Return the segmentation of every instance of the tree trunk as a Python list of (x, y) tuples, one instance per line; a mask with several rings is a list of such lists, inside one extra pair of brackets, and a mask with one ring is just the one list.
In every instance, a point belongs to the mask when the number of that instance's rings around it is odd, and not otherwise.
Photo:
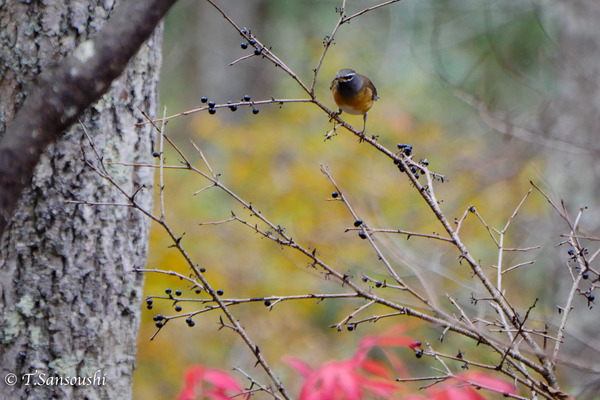
[[(147, 187), (138, 192), (135, 199), (149, 210), (152, 205), (152, 172), (145, 169), (115, 166), (109, 162), (148, 163), (151, 158), (152, 131), (149, 126), (136, 127), (142, 109), (154, 116), (156, 108), (161, 29), (157, 29), (106, 95), (86, 111), (79, 124), (63, 134), (60, 140), (48, 147), (37, 166), (31, 187), (22, 194), (19, 205), (3, 238), (0, 259), (0, 366), (1, 370), (0, 399), (49, 399), (53, 398), (130, 399), (142, 292), (142, 275), (131, 272), (134, 267), (143, 267), (146, 258), (149, 221), (133, 209), (113, 206), (93, 207), (68, 202), (81, 200), (104, 203), (125, 203), (123, 196), (88, 167), (82, 159), (82, 147), (89, 160), (96, 161), (83, 130), (84, 126), (114, 178), (122, 187), (132, 192), (141, 186)], [(93, 0), (34, 1), (4, 0), (0, 6), (0, 72), (0, 136), (23, 102), (36, 77), (48, 64), (58, 60), (100, 29), (114, 7), (114, 2)]]

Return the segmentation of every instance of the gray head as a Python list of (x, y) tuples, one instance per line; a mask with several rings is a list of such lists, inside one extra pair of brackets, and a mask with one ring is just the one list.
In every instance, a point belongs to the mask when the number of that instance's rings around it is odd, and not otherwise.
[(361, 76), (351, 69), (346, 68), (339, 71), (334, 79), (334, 80), (338, 85), (338, 89), (342, 95), (351, 95), (357, 92), (362, 86), (362, 80)]
[(342, 82), (351, 81), (358, 74), (352, 69), (347, 68), (339, 70), (335, 78), (338, 81)]

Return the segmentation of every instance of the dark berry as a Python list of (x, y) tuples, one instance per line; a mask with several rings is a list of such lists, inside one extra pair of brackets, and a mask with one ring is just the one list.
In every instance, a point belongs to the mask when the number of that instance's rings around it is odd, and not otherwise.
[(237, 106), (235, 105), (229, 107), (232, 112), (235, 112), (237, 110)]
[(216, 292), (218, 296), (222, 296), (224, 293), (224, 291), (220, 289), (218, 290), (216, 291), (218, 292)]
[(361, 226), (363, 223), (363, 221), (359, 219), (360, 220), (356, 220), (354, 223), (354, 226), (357, 227)]
[(216, 109), (213, 108), (209, 108), (208, 110), (209, 114), (214, 115), (216, 113)]
[(214, 108), (216, 104), (215, 103), (214, 101), (210, 101), (209, 103), (208, 101), (208, 107), (210, 108)]
[(268, 307), (271, 306), (271, 301), (269, 300), (265, 300), (264, 303), (264, 305)]
[(358, 232), (360, 233), (358, 234), (361, 239), (365, 239), (367, 238), (367, 234), (365, 232), (361, 231), (362, 232)]
[(197, 294), (200, 294), (201, 293), (201, 289), (199, 288), (195, 290), (196, 295)]
[(182, 311), (182, 307), (178, 305), (176, 306), (175, 307), (175, 311), (178, 312)]
[(414, 174), (417, 172), (417, 168), (413, 166), (413, 167), (410, 168), (411, 172)]
[(573, 256), (575, 253), (573, 249), (569, 249), (571, 250), (568, 250), (568, 254), (571, 256)]
[(593, 294), (589, 294), (587, 297), (588, 301), (593, 302), (595, 300), (595, 296)]
[(205, 103), (209, 100), (205, 97), (202, 97), (201, 100), (202, 103)]
[(171, 294), (172, 290), (169, 288), (168, 287), (165, 291), (166, 294), (169, 295)]
[(202, 273), (206, 272), (206, 269), (204, 268), (200, 268), (200, 272)]
[(378, 288), (380, 288), (382, 285), (382, 283), (380, 282), (376, 282), (375, 286)]
[(247, 102), (250, 101), (251, 97), (249, 95), (245, 95), (243, 98), (243, 100)]
[(348, 331), (353, 331), (354, 329), (354, 325), (348, 325), (347, 328)]
[(153, 300), (149, 298), (146, 300), (147, 305), (148, 304), (149, 305), (153, 304)]
[(362, 280), (363, 282), (367, 282), (368, 280), (369, 279), (365, 276), (363, 276)]
[(180, 296), (182, 295), (182, 291), (181, 290), (177, 290), (175, 293), (176, 296)]
[(157, 152), (153, 152), (153, 157), (158, 158), (160, 155), (161, 154)]
[(415, 354), (416, 358), (420, 359), (423, 355), (423, 351), (422, 350), (418, 350)]
[(163, 315), (159, 314), (155, 316), (154, 319), (156, 321), (161, 321), (166, 318)]
[(189, 327), (193, 327), (195, 324), (195, 322), (191, 319), (193, 318), (189, 317), (185, 320), (186, 322)]
[(257, 42), (253, 39), (250, 39), (249, 42), (250, 45), (254, 46), (256, 43)]
[(259, 113), (259, 109), (255, 108), (253, 108), (252, 113), (255, 115)]
[(153, 306), (152, 304), (148, 304), (147, 307), (148, 310), (150, 310), (154, 307)]
[(406, 145), (406, 147), (404, 149), (404, 153), (406, 156), (410, 156), (412, 152), (413, 147), (411, 146), (413, 145)]
[(245, 35), (249, 32), (245, 29), (242, 29), (241, 32), (241, 33)]
[(155, 326), (158, 328), (162, 328), (164, 325), (164, 323), (159, 321), (155, 323)]
[(339, 195), (339, 193), (337, 192), (333, 192), (332, 195), (333, 198), (337, 198)]
[(258, 48), (254, 50), (254, 54), (258, 56), (259, 55), (262, 53), (261, 49), (258, 49)]
[(587, 280), (589, 278), (589, 274), (586, 272), (582, 274), (582, 278), (585, 280)]
[(248, 47), (248, 43), (242, 43), (241, 46), (242, 49), (247, 49)]

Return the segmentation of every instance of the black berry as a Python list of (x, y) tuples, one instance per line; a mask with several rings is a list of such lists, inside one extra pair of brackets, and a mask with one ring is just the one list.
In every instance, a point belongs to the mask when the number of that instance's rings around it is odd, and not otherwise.
[(169, 295), (171, 294), (172, 290), (169, 288), (168, 287), (165, 291), (166, 294)]
[(269, 307), (271, 305), (271, 301), (269, 300), (265, 300), (264, 303), (265, 306)]
[(247, 102), (250, 101), (251, 97), (249, 95), (245, 95), (243, 98), (243, 100)]
[(214, 115), (216, 113), (216, 109), (213, 108), (209, 108), (208, 110), (209, 114)]
[(248, 43), (242, 43), (241, 46), (242, 49), (247, 49), (248, 47)]
[(258, 48), (254, 50), (254, 54), (256, 55), (260, 55), (262, 51), (260, 50), (262, 49), (258, 49)]
[(216, 291), (217, 295), (222, 296), (224, 293), (224, 291), (220, 289)]
[(205, 103), (209, 100), (205, 97), (202, 97), (201, 100), (202, 103)]
[(356, 220), (354, 223), (354, 226), (357, 227), (361, 226), (363, 223), (363, 221), (359, 219), (360, 220)]
[(153, 152), (153, 157), (158, 158), (160, 155), (161, 154), (157, 152)]
[(337, 192), (333, 192), (332, 194), (332, 198), (337, 198), (339, 195), (339, 193)]
[(253, 39), (250, 39), (249, 42), (250, 45), (254, 46), (256, 43), (257, 42)]
[(361, 239), (366, 239), (367, 237), (366, 233), (362, 231), (360, 232), (358, 233), (360, 234), (358, 234)]
[(164, 323), (159, 321), (155, 323), (155, 326), (158, 328), (162, 328), (164, 325)]
[(252, 113), (256, 115), (257, 114), (259, 113), (259, 109), (255, 108), (253, 108)]
[(181, 290), (177, 290), (175, 293), (176, 296), (180, 296), (182, 295), (182, 291)]
[(176, 306), (175, 307), (175, 311), (178, 312), (182, 311), (182, 307), (178, 305)]

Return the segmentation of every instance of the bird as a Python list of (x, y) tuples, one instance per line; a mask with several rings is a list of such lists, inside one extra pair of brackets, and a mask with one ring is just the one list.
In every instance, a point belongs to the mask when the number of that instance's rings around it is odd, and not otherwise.
[(330, 87), (335, 102), (339, 109), (337, 116), (344, 111), (353, 115), (363, 115), (363, 129), (360, 135), (364, 135), (366, 129), (367, 113), (378, 99), (377, 91), (372, 81), (367, 77), (357, 73), (353, 69), (345, 68), (339, 71), (333, 80)]

